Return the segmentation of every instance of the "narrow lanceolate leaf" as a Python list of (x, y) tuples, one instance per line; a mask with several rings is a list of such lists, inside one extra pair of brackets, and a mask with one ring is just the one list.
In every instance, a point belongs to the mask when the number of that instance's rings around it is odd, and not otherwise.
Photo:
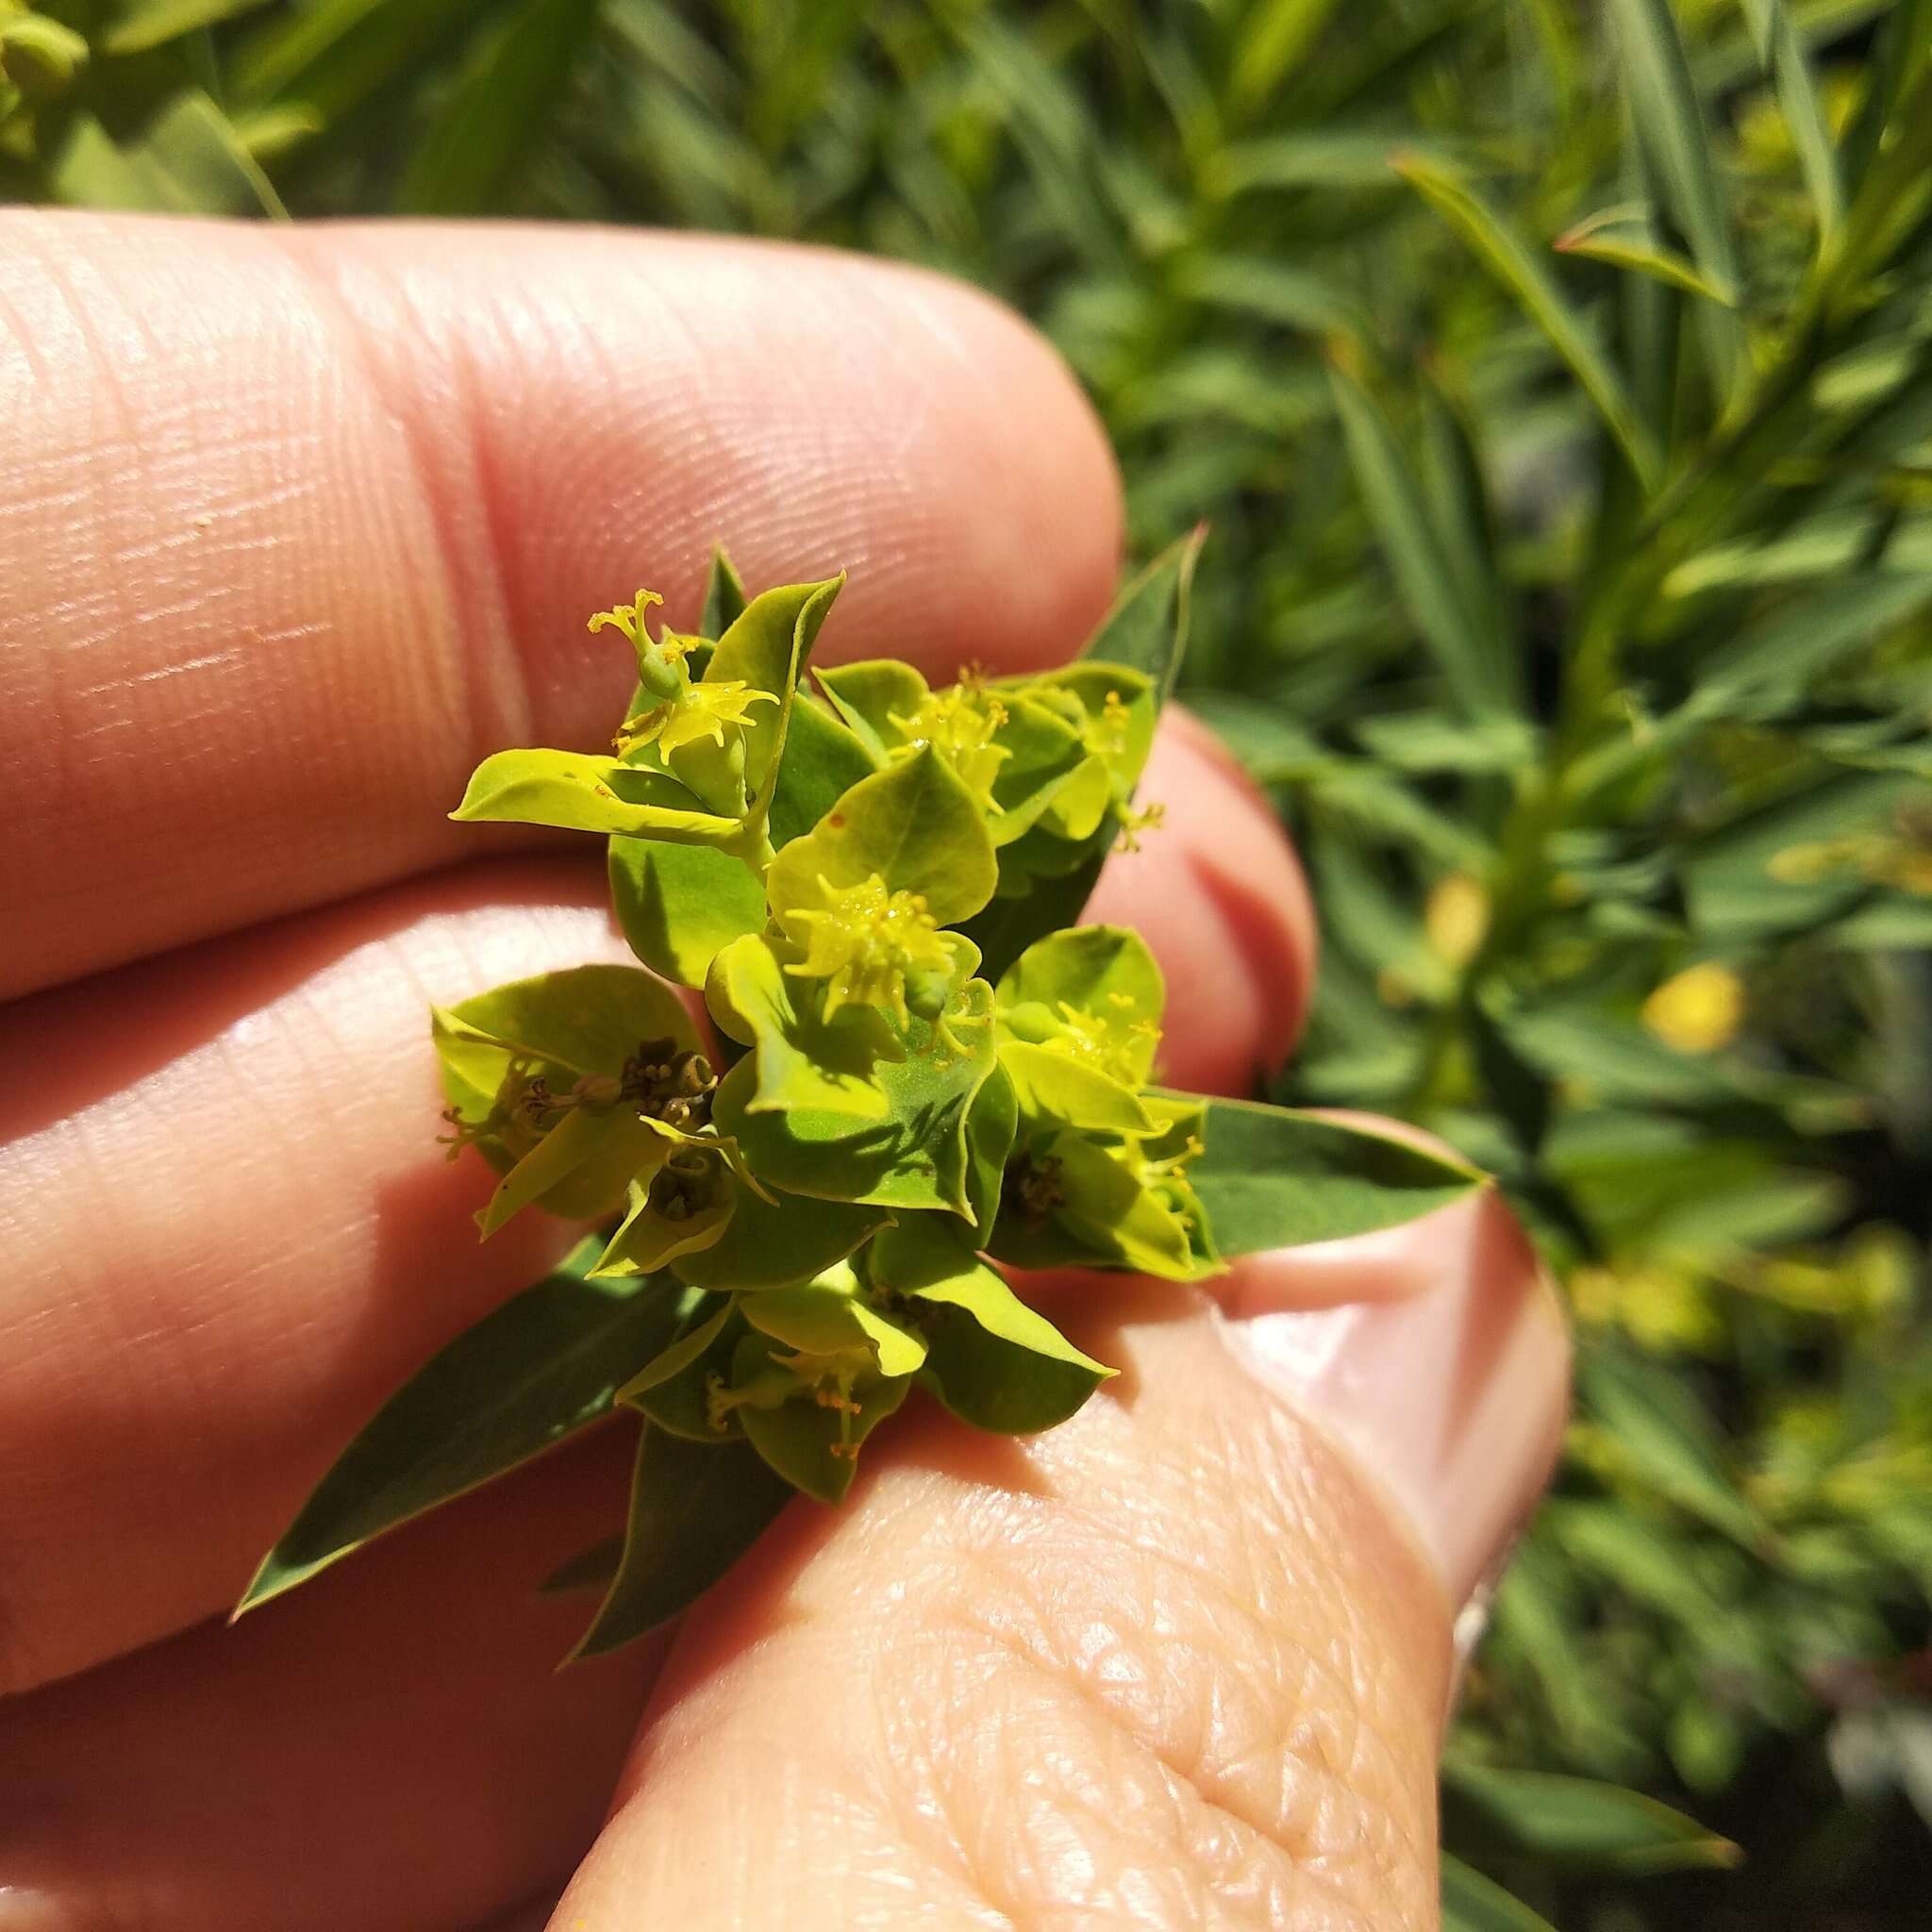
[(332, 123), (364, 102), (373, 92), (421, 63), (442, 36), (475, 12), (475, 0), (314, 0), (300, 8), (276, 8), (224, 65), (230, 98), (247, 108), (275, 101), (302, 100)]
[(509, 20), (484, 37), (410, 161), (397, 194), (398, 209), (408, 213), (464, 214), (482, 212), (495, 204), (568, 91), (575, 64), (592, 40), (601, 0), (525, 0)]
[(1554, 1932), (1548, 1922), (1499, 1885), (1451, 1856), (1443, 1855), (1441, 1863), (1441, 1924), (1444, 1932)]
[(536, 1457), (609, 1412), (618, 1384), (670, 1341), (682, 1291), (661, 1281), (591, 1283), (584, 1278), (603, 1247), (594, 1237), (579, 1245), (557, 1270), (458, 1336), (392, 1396), (344, 1452), (261, 1564), (237, 1607), (237, 1615), (300, 1583), (382, 1533)]
[[(1741, 282), (1725, 194), (1701, 105), (1668, 0), (1612, 0), (1626, 92), (1635, 130), (1653, 159), (1664, 198), (1701, 274), (1718, 289), (1735, 291)], [(1719, 395), (1727, 395), (1742, 360), (1742, 325), (1733, 314), (1707, 307), (1698, 312), (1701, 335)]]
[(1557, 237), (1552, 245), (1558, 253), (1601, 261), (1730, 308), (1737, 307), (1737, 293), (1713, 285), (1688, 258), (1656, 242), (1645, 223), (1613, 211), (1588, 218)]
[(1348, 1237), (1401, 1224), (1467, 1198), (1486, 1182), (1477, 1170), (1395, 1139), (1301, 1111), (1251, 1103), (1184, 1096), (1206, 1108), (1205, 1149), (1185, 1170), (1224, 1257), (1256, 1252)]
[(103, 51), (117, 56), (147, 51), (178, 37), (264, 5), (266, 0), (136, 0), (120, 8), (100, 40)]
[(1830, 240), (1843, 215), (1843, 197), (1838, 158), (1807, 55), (1797, 34), (1787, 0), (1743, 0), (1743, 8), (1763, 71), (1773, 85), (1816, 211), (1821, 243)]
[(1682, 708), (1688, 721), (1738, 715), (1762, 719), (1800, 703), (1809, 684), (1841, 658), (1924, 608), (1932, 598), (1932, 575), (1869, 573), (1837, 582), (1787, 607), (1769, 622), (1727, 642), (1701, 666), (1697, 688)]
[(1762, 1545), (1765, 1525), (1740, 1490), (1728, 1466), (1722, 1439), (1708, 1411), (1668, 1368), (1606, 1348), (1591, 1353), (1581, 1380), (1584, 1412), (1608, 1434), (1632, 1473), (1667, 1499), (1751, 1548)]
[(1641, 419), (1620, 377), (1544, 268), (1485, 201), (1444, 170), (1408, 157), (1395, 157), (1391, 163), (1453, 227), (1476, 257), (1514, 298), (1573, 372), (1646, 490), (1656, 485), (1662, 458), (1652, 433)]
[(1638, 1791), (1574, 1776), (1497, 1769), (1452, 1758), (1443, 1766), (1442, 1780), (1454, 1802), (1489, 1839), (1512, 1851), (1565, 1871), (1609, 1873), (1634, 1877), (1687, 1869), (1730, 1868), (1740, 1861), (1740, 1847), (1686, 1815)]
[(640, 1442), (623, 1552), (606, 1596), (570, 1660), (604, 1654), (633, 1641), (682, 1610), (719, 1580), (776, 1516), (791, 1493), (789, 1486), (741, 1439), (710, 1445), (689, 1441), (647, 1424)]
[(203, 91), (190, 87), (179, 92), (134, 133), (118, 142), (92, 114), (76, 114), (50, 175), (50, 198), (62, 204), (148, 212), (285, 215), (280, 199), (221, 108)]
[(1515, 660), (1506, 638), (1487, 626), (1468, 605), (1460, 588), (1476, 571), (1454, 571), (1448, 563), (1443, 535), (1433, 524), (1414, 481), (1411, 458), (1398, 444), (1387, 417), (1360, 383), (1340, 367), (1330, 367), (1330, 383), (1356, 476), (1370, 518), (1404, 601), (1464, 711), (1476, 719), (1510, 711)]
[(1337, 0), (1261, 0), (1261, 4), (1246, 8), (1234, 50), (1230, 78), (1230, 97), (1237, 111), (1246, 114), (1266, 104), (1335, 12)]

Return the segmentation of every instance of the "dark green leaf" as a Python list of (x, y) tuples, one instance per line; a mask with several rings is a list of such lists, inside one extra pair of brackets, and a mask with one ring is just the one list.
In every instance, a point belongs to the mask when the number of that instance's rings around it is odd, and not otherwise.
[(1681, 1813), (1637, 1791), (1573, 1776), (1491, 1768), (1451, 1757), (1443, 1767), (1444, 1787), (1505, 1846), (1562, 1870), (1615, 1873), (1634, 1876), (1679, 1870), (1734, 1866), (1741, 1857), (1738, 1846)]
[(633, 1476), (629, 1519), (617, 1571), (594, 1618), (572, 1655), (572, 1660), (605, 1654), (636, 1640), (689, 1607), (725, 1574), (782, 1509), (791, 1491), (741, 1439), (712, 1446), (686, 1441), (647, 1424), (642, 1432)]
[(398, 209), (414, 214), (467, 214), (484, 211), (495, 202), (514, 170), (528, 163), (531, 150), (566, 94), (575, 66), (593, 37), (602, 0), (524, 0), (511, 16), (485, 32), (411, 158), (397, 193)]
[(113, 9), (110, 21), (99, 42), (103, 51), (115, 56), (144, 52), (175, 38), (216, 24), (263, 5), (265, 0), (124, 0), (124, 4)]
[(579, 1245), (558, 1269), (457, 1337), (390, 1399), (343, 1453), (258, 1568), (237, 1607), (237, 1615), (295, 1586), (376, 1536), (515, 1467), (608, 1414), (617, 1388), (637, 1366), (665, 1345), (678, 1318), (681, 1291), (662, 1280), (592, 1284), (584, 1278), (603, 1246), (594, 1237)]
[(1187, 649), (1191, 579), (1208, 532), (1202, 526), (1161, 552), (1121, 590), (1110, 610), (1082, 648), (1081, 658), (1124, 666), (1148, 677), (1153, 685), (1157, 706), (1164, 703), (1174, 689)]
[(1442, 1855), (1441, 1879), (1442, 1932), (1555, 1932), (1547, 1922), (1494, 1882), (1451, 1856)]
[(1436, 655), (1450, 688), (1470, 716), (1480, 719), (1513, 711), (1515, 669), (1505, 640), (1469, 607), (1460, 587), (1478, 574), (1479, 566), (1454, 571), (1446, 558), (1444, 534), (1434, 527), (1414, 481), (1412, 462), (1399, 446), (1388, 420), (1367, 391), (1340, 367), (1330, 370), (1331, 386), (1357, 479), (1370, 517), (1411, 618)]
[(1646, 489), (1654, 488), (1660, 473), (1661, 454), (1625, 391), (1622, 379), (1545, 269), (1486, 202), (1451, 175), (1411, 157), (1399, 157), (1395, 168), (1436, 208), (1514, 298), (1572, 371)]
[(1227, 1257), (1352, 1236), (1402, 1224), (1466, 1198), (1486, 1183), (1478, 1171), (1391, 1138), (1303, 1112), (1256, 1104), (1185, 1096), (1206, 1108), (1205, 1151), (1188, 1166), (1187, 1175), (1207, 1212), (1216, 1245)]
[(1765, 1526), (1738, 1486), (1714, 1423), (1707, 1409), (1676, 1377), (1661, 1364), (1637, 1360), (1616, 1350), (1593, 1350), (1578, 1367), (1585, 1413), (1608, 1433), (1630, 1470), (1663, 1496), (1750, 1547), (1760, 1547), (1765, 1541)]

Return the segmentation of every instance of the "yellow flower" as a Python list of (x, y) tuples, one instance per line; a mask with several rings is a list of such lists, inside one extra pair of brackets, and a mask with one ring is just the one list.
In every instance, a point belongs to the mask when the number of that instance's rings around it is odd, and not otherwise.
[(803, 926), (806, 958), (784, 968), (790, 975), (826, 979), (824, 1014), (828, 1019), (848, 1003), (889, 1010), (902, 1028), (910, 1023), (906, 992), (908, 974), (925, 977), (951, 973), (954, 956), (921, 895), (902, 890), (889, 892), (880, 874), (874, 874), (856, 885), (840, 890), (821, 876), (819, 883), (827, 904), (818, 910), (791, 910), (782, 917), (787, 929)]
[(688, 744), (708, 739), (723, 749), (728, 731), (741, 731), (750, 724), (749, 708), (758, 703), (778, 703), (774, 693), (748, 688), (745, 680), (687, 683), (681, 691), (625, 723), (613, 741), (621, 757), (642, 745), (656, 743), (666, 756)]
[(927, 744), (942, 757), (986, 811), (995, 813), (1001, 809), (991, 792), (1002, 763), (1011, 755), (1008, 749), (991, 741), (1009, 715), (1004, 704), (986, 691), (979, 675), (970, 672), (952, 687), (925, 694), (910, 718), (889, 712), (889, 720), (908, 742), (895, 750), (894, 757), (909, 757)]
[(1745, 1006), (1744, 989), (1737, 974), (1723, 964), (1708, 960), (1680, 972), (1657, 988), (1644, 1002), (1640, 1015), (1648, 1031), (1678, 1052), (1693, 1055), (1710, 1054), (1732, 1042), (1741, 1026)]

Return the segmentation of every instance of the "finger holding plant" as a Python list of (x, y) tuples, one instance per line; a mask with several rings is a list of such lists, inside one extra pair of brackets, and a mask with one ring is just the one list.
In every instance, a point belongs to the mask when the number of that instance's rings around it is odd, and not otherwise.
[[(458, 1337), (371, 1422), (262, 1564), (241, 1607), (284, 1591), (380, 1532), (621, 1407), (641, 1420), (629, 1526), (564, 1566), (557, 1586), (605, 1588), (578, 1655), (639, 1637), (714, 1582), (796, 1490), (830, 1505), (847, 1495), (864, 1442), (919, 1390), (976, 1428), (1024, 1435), (1067, 1421), (1115, 1371), (1062, 1336), (993, 1263), (1209, 1281), (1241, 1255), (1386, 1228), (1469, 1195), (1482, 1177), (1448, 1158), (1331, 1120), (1166, 1090), (1157, 1078), (1168, 988), (1145, 941), (1121, 925), (1074, 924), (1108, 855), (1159, 823), (1134, 798), (1185, 639), (1194, 538), (1170, 549), (1129, 587), (1079, 659), (1053, 672), (931, 685), (912, 665), (885, 658), (812, 672), (809, 653), (843, 577), (746, 594), (720, 554), (696, 633), (651, 632), (652, 592), (590, 620), (632, 644), (639, 682), (608, 756), (512, 749), (485, 759), (454, 815), (606, 834), (613, 905), (641, 967), (590, 964), (517, 981), (433, 1013), (452, 1159), (474, 1150), (499, 1176), (476, 1221), (486, 1240), (528, 1208), (599, 1224), (560, 1272)], [(604, 1299), (608, 1321), (586, 1349), (579, 1312), (547, 1380), (542, 1333), (525, 1317), (563, 1278)]]

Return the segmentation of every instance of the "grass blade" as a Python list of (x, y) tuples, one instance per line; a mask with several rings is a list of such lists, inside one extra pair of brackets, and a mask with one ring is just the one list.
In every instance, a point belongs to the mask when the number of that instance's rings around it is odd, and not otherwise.
[(105, 31), (98, 44), (103, 52), (119, 56), (148, 51), (175, 39), (265, 4), (265, 0), (141, 0), (141, 4), (127, 9)]
[(1552, 245), (1557, 252), (1598, 261), (1647, 276), (1658, 282), (1727, 308), (1736, 308), (1736, 292), (1715, 287), (1687, 258), (1656, 242), (1641, 217), (1630, 217), (1614, 208), (1585, 219), (1557, 238)]
[[(1725, 196), (1680, 35), (1667, 0), (1610, 0), (1630, 109), (1637, 134), (1653, 158), (1668, 207), (1700, 272), (1715, 287), (1736, 294), (1741, 280)], [(1713, 381), (1721, 398), (1729, 395), (1742, 362), (1742, 330), (1736, 317), (1707, 307), (1697, 317)]]
[(481, 212), (491, 205), (514, 168), (526, 161), (533, 138), (565, 95), (575, 65), (596, 27), (601, 0), (529, 0), (514, 16), (481, 41), (455, 91), (426, 132), (398, 189), (398, 208), (409, 213), (456, 214)]
[(1605, 358), (1546, 271), (1483, 200), (1445, 172), (1408, 157), (1396, 157), (1391, 164), (1446, 220), (1482, 263), (1509, 292), (1574, 375), (1646, 490), (1654, 489), (1661, 470), (1661, 454), (1653, 436), (1640, 417), (1618, 374)]
[(1269, 101), (1289, 71), (1323, 30), (1335, 9), (1337, 0), (1268, 0), (1246, 13), (1232, 57), (1229, 85), (1231, 103), (1237, 114), (1245, 117)]
[(1330, 387), (1358, 486), (1402, 596), (1465, 712), (1474, 718), (1510, 713), (1514, 708), (1516, 664), (1506, 639), (1484, 625), (1463, 596), (1460, 585), (1479, 577), (1481, 565), (1457, 570), (1448, 562), (1446, 536), (1434, 525), (1413, 479), (1413, 463), (1397, 443), (1384, 412), (1357, 379), (1339, 366), (1330, 366)]
[(1784, 0), (1741, 0), (1764, 75), (1775, 91), (1817, 216), (1821, 244), (1830, 239), (1843, 216), (1843, 194), (1837, 155), (1808, 62)]

